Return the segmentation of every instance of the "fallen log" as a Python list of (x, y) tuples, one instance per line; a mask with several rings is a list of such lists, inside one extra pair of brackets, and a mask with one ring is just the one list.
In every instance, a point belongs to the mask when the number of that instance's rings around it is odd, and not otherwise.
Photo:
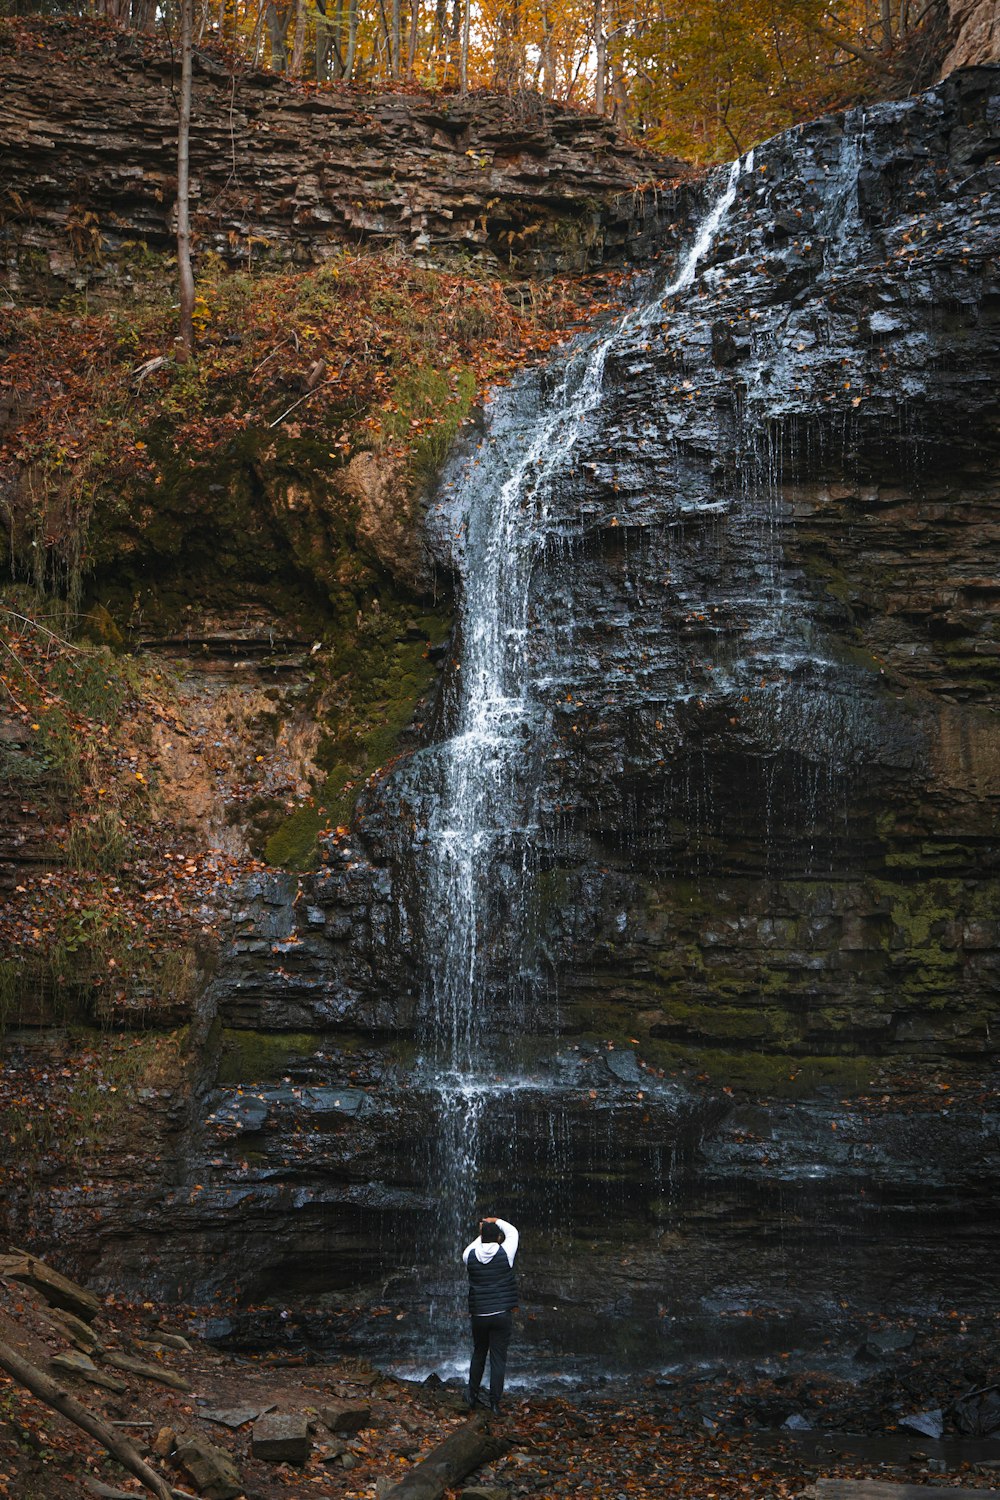
[[(101, 1500), (136, 1500), (135, 1492), (122, 1490), (104, 1483), (91, 1476), (84, 1476), (84, 1484), (87, 1490)], [(173, 1500), (198, 1500), (197, 1496), (192, 1495), (185, 1491), (173, 1488), (172, 1492)]]
[(106, 1424), (62, 1389), (52, 1378), (18, 1354), (6, 1342), (0, 1341), (0, 1368), (45, 1403), (94, 1438), (127, 1470), (160, 1500), (174, 1500), (170, 1484), (147, 1465), (133, 1445), (122, 1435)]
[(853, 1480), (834, 1478), (817, 1479), (801, 1493), (809, 1500), (997, 1500), (998, 1491), (992, 1490), (904, 1484), (873, 1480)]
[(447, 1489), (457, 1484), (484, 1463), (494, 1460), (507, 1450), (509, 1443), (486, 1432), (478, 1421), (473, 1421), (449, 1436), (387, 1492), (383, 1500), (440, 1500)]

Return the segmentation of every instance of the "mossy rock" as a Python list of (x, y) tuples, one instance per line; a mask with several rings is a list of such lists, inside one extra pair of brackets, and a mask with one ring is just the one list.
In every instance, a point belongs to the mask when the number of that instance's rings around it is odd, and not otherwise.
[(216, 1081), (219, 1086), (236, 1086), (246, 1083), (266, 1083), (280, 1080), (294, 1063), (305, 1060), (316, 1052), (322, 1040), (319, 1034), (306, 1032), (266, 1032), (251, 1030), (226, 1029), (222, 1031), (221, 1049)]
[(324, 830), (350, 825), (363, 783), (400, 753), (401, 738), (412, 723), (417, 705), (433, 685), (437, 673), (427, 643), (444, 638), (450, 626), (450, 617), (442, 611), (415, 611), (413, 600), (387, 587), (358, 623), (331, 641), (329, 654), (322, 659), (322, 681), (317, 680), (314, 695), (316, 715), (324, 727), (318, 764), (328, 771), (307, 802), (291, 812), (269, 836), (264, 847), (264, 858), (278, 867), (300, 870), (314, 867), (319, 858), (319, 836)]
[(318, 843), (319, 833), (326, 823), (326, 818), (314, 805), (303, 805), (290, 814), (266, 841), (264, 847), (264, 856), (268, 863), (280, 868), (301, 871), (314, 867), (318, 859)]
[(869, 1088), (884, 1065), (881, 1059), (864, 1056), (819, 1055), (801, 1056), (779, 1052), (731, 1050), (652, 1041), (641, 1046), (644, 1060), (671, 1073), (682, 1071), (700, 1080), (713, 1089), (730, 1088), (740, 1094), (758, 1098), (805, 1098), (825, 1089), (849, 1093)]

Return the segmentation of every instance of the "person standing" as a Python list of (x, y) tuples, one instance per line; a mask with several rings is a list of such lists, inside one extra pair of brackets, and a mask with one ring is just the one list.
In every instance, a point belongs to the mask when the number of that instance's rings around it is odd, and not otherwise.
[(469, 1275), (469, 1307), (473, 1344), (467, 1399), (470, 1408), (476, 1405), (488, 1354), (490, 1362), (490, 1408), (496, 1415), (500, 1412), (506, 1372), (507, 1353), (513, 1326), (513, 1314), (518, 1302), (517, 1286), (513, 1268), (519, 1241), (519, 1231), (508, 1222), (495, 1216), (481, 1220), (479, 1236), (465, 1250), (462, 1257)]

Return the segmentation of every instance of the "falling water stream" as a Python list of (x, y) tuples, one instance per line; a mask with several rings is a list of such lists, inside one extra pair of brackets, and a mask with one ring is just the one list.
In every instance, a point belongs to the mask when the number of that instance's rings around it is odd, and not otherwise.
[[(614, 348), (662, 315), (662, 304), (690, 288), (736, 197), (740, 175), (752, 166), (752, 157), (732, 164), (669, 285), (657, 285), (645, 302), (618, 317), (610, 328), (574, 343), (529, 437), (516, 428), (505, 443), (493, 436), (489, 457), (469, 462), (446, 508), (446, 523), (460, 544), (462, 589), (458, 635), (461, 653), (452, 735), (432, 750), (437, 790), (428, 821), (422, 890), (429, 971), (424, 1002), (424, 1040), (420, 1071), (437, 1104), (438, 1134), (429, 1147), (428, 1170), (441, 1199), (424, 1253), (427, 1260), (448, 1262), (473, 1235), (477, 1212), (511, 1212), (510, 1204), (485, 1200), (481, 1180), (482, 1135), (487, 1114), (492, 1128), (514, 1130), (513, 1107), (532, 1082), (519, 1071), (517, 1041), (533, 993), (523, 945), (531, 883), (532, 761), (541, 751), (544, 715), (531, 697), (527, 653), (532, 573), (540, 549), (546, 543), (552, 482), (571, 468), (579, 439), (602, 397), (605, 366)], [(452, 1348), (457, 1300), (435, 1310), (433, 1338)], [(502, 984), (492, 982), (499, 955), (491, 950), (499, 920), (505, 970)]]
[(268, 1291), (342, 1288), (352, 1344), (404, 1374), (464, 1373), (464, 1273), (458, 1256), (485, 1212), (520, 1224), (522, 1308), (513, 1374), (531, 1382), (666, 1370), (683, 1361), (801, 1356), (851, 1360), (859, 1320), (978, 1304), (997, 1216), (979, 1104), (915, 1113), (908, 1094), (881, 1093), (882, 1066), (989, 1050), (974, 1005), (987, 1014), (994, 876), (978, 874), (986, 793), (970, 790), (983, 722), (951, 695), (953, 680), (979, 691), (979, 619), (941, 592), (945, 564), (979, 588), (978, 519), (992, 514), (978, 468), (952, 477), (955, 413), (993, 411), (976, 266), (966, 275), (966, 245), (988, 257), (987, 200), (962, 140), (946, 146), (937, 98), (831, 118), (789, 133), (708, 180), (677, 270), (636, 283), (630, 307), (497, 391), (450, 459), (430, 501), (424, 543), (457, 585), (457, 618), (422, 744), (368, 783), (350, 840), (334, 840), (300, 916), (284, 883), (295, 955), (270, 942), (277, 916), (269, 904), (219, 1003), (236, 1026), (317, 1027), (325, 1044), (258, 1099), (236, 1089), (217, 1111), (232, 1143), (206, 1232), (230, 1234), (234, 1204), (258, 1234), (231, 1256), (259, 1260)]

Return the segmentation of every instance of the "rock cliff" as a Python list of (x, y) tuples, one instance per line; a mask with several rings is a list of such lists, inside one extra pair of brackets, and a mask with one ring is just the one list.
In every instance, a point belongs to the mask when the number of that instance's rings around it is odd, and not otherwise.
[(993, 0), (949, 0), (949, 15), (952, 37), (951, 45), (943, 65), (943, 76), (959, 67), (1000, 63), (1000, 18)]
[[(482, 1191), (503, 1193), (560, 1254), (526, 1274), (543, 1341), (546, 1303), (577, 1304), (576, 1345), (629, 1359), (688, 1348), (766, 1347), (829, 1330), (831, 1285), (844, 1286), (853, 1311), (978, 1295), (953, 1275), (950, 1213), (962, 1203), (964, 1264), (985, 1265), (994, 1233), (996, 1099), (989, 1086), (1000, 962), (996, 802), (997, 74), (981, 69), (960, 74), (918, 99), (818, 122), (768, 144), (744, 170), (692, 293), (656, 302), (655, 285), (608, 350), (601, 395), (538, 520), (525, 491), (525, 528), (533, 529), (524, 692), (533, 749), (523, 763), (525, 799), (483, 892), (479, 998), (517, 1030), (518, 1079), (487, 1111), (478, 1144)], [(450, 1184), (426, 1184), (435, 1100), (412, 1066), (412, 1036), (428, 1036), (427, 935), (447, 913), (427, 912), (424, 854), (436, 763), (430, 751), (369, 788), (357, 827), (299, 897), (278, 877), (258, 889), (215, 992), (234, 1084), (212, 1096), (196, 1201), (173, 1207), (170, 1234), (131, 1240), (117, 1271), (158, 1257), (165, 1283), (202, 1261), (202, 1288), (244, 1273), (250, 1244), (255, 1291), (383, 1282), (382, 1225), (421, 1224)], [(545, 416), (552, 380), (530, 376), (496, 399), (475, 449), (446, 477), (435, 547), (461, 581), (468, 564), (458, 520), (486, 480), (466, 489), (465, 473), (505, 464)], [(453, 693), (446, 673), (437, 723), (446, 733)]]
[[(649, 248), (671, 204), (654, 186), (680, 165), (622, 142), (611, 123), (534, 98), (367, 96), (346, 89), (299, 89), (271, 73), (230, 70), (211, 54), (197, 57), (191, 152), (193, 208), (198, 250), (243, 268), (269, 261), (316, 262), (345, 247), (398, 245), (437, 263), (456, 256), (531, 274), (578, 271), (627, 259)], [(171, 247), (176, 180), (169, 145), (176, 128), (174, 61), (165, 46), (100, 27), (85, 35), (72, 23), (8, 27), (0, 41), (0, 85), (4, 98), (0, 137), (5, 156), (0, 242), (15, 286), (101, 285), (122, 247)], [(52, 52), (59, 53), (60, 85), (52, 88)]]
[[(573, 1306), (574, 1350), (632, 1362), (689, 1350), (772, 1349), (829, 1337), (845, 1301), (852, 1314), (984, 1303), (996, 1234), (996, 1009), (1000, 955), (997, 851), (998, 447), (996, 250), (1000, 220), (997, 71), (973, 68), (916, 99), (823, 119), (771, 142), (743, 167), (693, 288), (674, 297), (653, 280), (607, 349), (600, 392), (538, 510), (526, 483), (523, 522), (531, 544), (523, 625), (525, 737), (517, 803), (481, 895), (477, 1003), (496, 1014), (506, 1076), (477, 1139), (479, 1181), (556, 1252), (524, 1262), (535, 1344), (567, 1348), (564, 1309)], [(439, 1102), (418, 1061), (433, 1030), (430, 938), (454, 913), (429, 910), (427, 874), (439, 746), (453, 728), (457, 681), (470, 659), (460, 633), (451, 642), (418, 753), (367, 784), (352, 831), (325, 840), (323, 868), (303, 878), (262, 871), (233, 895), (234, 936), (197, 1019), (203, 1069), (184, 1093), (153, 1089), (140, 1170), (114, 1169), (84, 1196), (58, 1186), (35, 1200), (35, 1233), (74, 1242), (77, 1264), (108, 1286), (137, 1285), (188, 1297), (238, 1289), (255, 1298), (404, 1302), (418, 1353), (427, 1294), (446, 1291), (445, 1262), (399, 1267), (399, 1238), (421, 1245), (454, 1185), (432, 1179)], [(507, 473), (551, 407), (560, 369), (531, 372), (491, 402), (472, 444), (455, 457), (429, 516), (427, 544), (460, 593), (470, 576), (465, 530), (488, 472)], [(373, 219), (336, 207), (330, 242), (348, 230), (447, 239), (463, 215), (414, 224), (422, 206), (387, 182)], [(256, 180), (277, 234), (314, 236), (316, 200), (274, 197)], [(419, 154), (476, 151), (434, 117)], [(341, 101), (281, 95), (281, 110), (339, 111)], [(512, 215), (485, 244), (497, 256), (528, 221)], [(155, 193), (141, 188), (133, 221), (153, 235)], [(691, 228), (722, 180), (687, 197)], [(66, 214), (39, 205), (39, 246)], [(374, 101), (371, 113), (391, 135), (393, 105)], [(255, 118), (277, 126), (265, 89)], [(532, 177), (520, 155), (510, 196)], [(381, 1312), (360, 1332), (378, 1348)]]

